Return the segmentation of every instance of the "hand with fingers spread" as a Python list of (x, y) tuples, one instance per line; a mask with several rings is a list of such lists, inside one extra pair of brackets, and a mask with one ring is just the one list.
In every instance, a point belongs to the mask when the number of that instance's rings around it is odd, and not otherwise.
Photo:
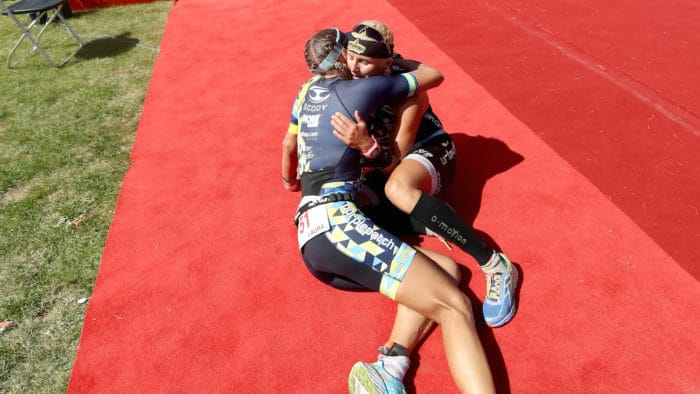
[(353, 121), (342, 113), (338, 112), (334, 113), (331, 118), (331, 123), (334, 128), (334, 135), (351, 148), (359, 150), (363, 152), (367, 151), (375, 144), (369, 133), (369, 131), (366, 123), (357, 110), (354, 115), (356, 121)]

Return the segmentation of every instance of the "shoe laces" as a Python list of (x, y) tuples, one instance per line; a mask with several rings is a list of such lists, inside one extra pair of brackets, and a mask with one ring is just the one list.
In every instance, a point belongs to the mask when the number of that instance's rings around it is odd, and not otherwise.
[(487, 275), (488, 298), (498, 302), (500, 298), (501, 293), (502, 277), (502, 273), (498, 272), (492, 273)]

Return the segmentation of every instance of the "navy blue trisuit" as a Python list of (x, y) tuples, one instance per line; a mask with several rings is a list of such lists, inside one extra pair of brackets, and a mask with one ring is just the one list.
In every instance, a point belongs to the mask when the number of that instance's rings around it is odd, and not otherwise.
[(362, 117), (371, 121), (373, 114), (383, 104), (415, 95), (418, 87), (415, 76), (410, 72), (390, 77), (375, 77), (353, 80), (315, 76), (302, 85), (293, 107), (289, 132), (297, 134), (298, 159), (302, 196), (296, 215), (298, 242), (305, 265), (316, 278), (329, 285), (340, 289), (377, 291), (394, 300), (397, 290), (416, 254), (416, 250), (370, 220), (358, 207), (356, 199), (363, 177), (363, 166), (361, 152), (346, 145), (334, 135), (330, 116), (339, 111), (353, 120), (356, 109)]

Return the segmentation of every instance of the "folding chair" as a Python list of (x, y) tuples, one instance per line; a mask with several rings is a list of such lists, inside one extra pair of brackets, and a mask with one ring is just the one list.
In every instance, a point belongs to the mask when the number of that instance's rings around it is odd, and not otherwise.
[[(33, 44), (32, 53), (36, 50), (52, 65), (56, 67), (61, 67), (67, 63), (77, 52), (84, 45), (80, 38), (73, 30), (61, 13), (61, 9), (66, 0), (19, 0), (8, 6), (4, 0), (0, 0), (3, 15), (10, 16), (22, 32), (22, 34), (9, 52), (7, 60), (7, 66), (11, 68), (15, 66), (24, 59), (21, 59), (12, 64), (12, 57), (22, 41), (26, 38)], [(79, 46), (74, 52), (60, 62), (54, 61), (40, 45), (40, 39), (49, 26), (57, 19), (77, 41)], [(25, 27), (16, 17), (20, 14), (29, 14), (32, 18), (31, 22)], [(38, 34), (34, 36), (31, 31), (37, 25), (41, 25), (42, 18), (46, 20)]]

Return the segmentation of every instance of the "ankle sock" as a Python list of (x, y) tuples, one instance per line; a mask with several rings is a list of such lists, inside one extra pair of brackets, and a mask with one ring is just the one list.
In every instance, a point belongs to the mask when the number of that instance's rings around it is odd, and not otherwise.
[(430, 195), (423, 192), (410, 215), (422, 224), (432, 231), (444, 237), (446, 241), (453, 243), (476, 259), (480, 266), (487, 264), (491, 258), (494, 251), (486, 246), (474, 232), (470, 226), (466, 224), (448, 204), (434, 196)]
[(379, 348), (378, 361), (382, 361), (385, 369), (393, 376), (402, 381), (410, 365), (410, 359), (408, 355), (408, 349), (399, 344), (394, 343), (392, 347), (390, 348), (383, 346)]
[(496, 272), (505, 272), (511, 269), (501, 256), (500, 254), (494, 251), (491, 259), (485, 265), (481, 266), (483, 273)]
[(410, 360), (408, 356), (390, 356), (379, 354), (378, 360), (383, 362), (384, 369), (393, 376), (402, 381), (407, 371), (410, 366)]

